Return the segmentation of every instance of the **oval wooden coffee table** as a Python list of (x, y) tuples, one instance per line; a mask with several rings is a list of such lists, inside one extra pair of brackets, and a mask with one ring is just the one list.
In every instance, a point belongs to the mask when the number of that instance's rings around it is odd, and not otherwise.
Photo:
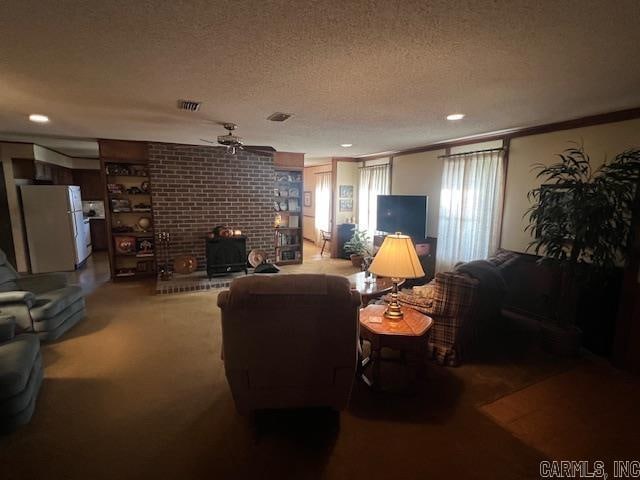
[[(367, 282), (366, 272), (358, 272), (347, 277), (351, 284), (351, 288), (357, 290), (361, 295), (363, 306), (367, 306), (370, 301), (381, 297), (386, 294), (391, 292), (393, 285), (390, 278), (377, 277), (373, 279), (369, 276), (369, 282)], [(403, 278), (398, 284), (399, 287), (403, 285), (405, 281)]]
[[(406, 307), (401, 307), (404, 315), (401, 320), (391, 320), (383, 316), (387, 305), (370, 305), (360, 310), (360, 338), (370, 343), (370, 355), (363, 359), (361, 365), (361, 374), (363, 379), (370, 387), (379, 388), (380, 376), (381, 349), (385, 347), (396, 350), (401, 352), (401, 359), (404, 364), (414, 368), (413, 384), (417, 379), (418, 373), (424, 365), (427, 343), (427, 334), (433, 323), (432, 318), (417, 311)], [(372, 374), (371, 378), (367, 377), (364, 372), (369, 363), (371, 366)]]

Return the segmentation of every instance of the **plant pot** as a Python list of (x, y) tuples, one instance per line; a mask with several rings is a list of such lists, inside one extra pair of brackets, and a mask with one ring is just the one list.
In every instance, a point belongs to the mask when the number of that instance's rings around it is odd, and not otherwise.
[(552, 324), (546, 323), (542, 323), (540, 331), (542, 345), (545, 350), (556, 355), (567, 357), (574, 357), (579, 355), (580, 349), (582, 342), (582, 331), (578, 328), (574, 326), (562, 327)]
[(351, 254), (350, 257), (351, 262), (354, 267), (360, 268), (364, 260), (364, 256), (359, 254)]

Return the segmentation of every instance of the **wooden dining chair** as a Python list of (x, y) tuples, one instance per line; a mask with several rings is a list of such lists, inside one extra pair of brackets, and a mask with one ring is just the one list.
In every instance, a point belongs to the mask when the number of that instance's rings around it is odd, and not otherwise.
[(326, 243), (331, 241), (331, 232), (320, 230), (322, 242), (321, 255), (322, 257), (326, 244)]

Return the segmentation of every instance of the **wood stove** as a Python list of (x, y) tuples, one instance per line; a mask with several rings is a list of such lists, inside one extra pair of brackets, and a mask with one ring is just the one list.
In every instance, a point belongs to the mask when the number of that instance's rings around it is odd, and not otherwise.
[(207, 276), (209, 277), (226, 275), (230, 273), (243, 271), (247, 274), (247, 261), (246, 240), (246, 236), (234, 236), (228, 237), (216, 236), (215, 238), (206, 238), (206, 252)]

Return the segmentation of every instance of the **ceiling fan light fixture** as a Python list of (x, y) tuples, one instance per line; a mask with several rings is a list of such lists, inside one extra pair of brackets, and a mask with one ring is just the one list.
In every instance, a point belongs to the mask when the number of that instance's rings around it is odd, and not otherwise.
[(290, 118), (293, 115), (291, 114), (279, 112), (276, 112), (267, 117), (268, 120), (276, 122), (281, 122), (285, 121)]
[(219, 143), (226, 146), (238, 146), (242, 145), (242, 138), (233, 134), (229, 133), (230, 134), (222, 135), (217, 137), (218, 143)]

